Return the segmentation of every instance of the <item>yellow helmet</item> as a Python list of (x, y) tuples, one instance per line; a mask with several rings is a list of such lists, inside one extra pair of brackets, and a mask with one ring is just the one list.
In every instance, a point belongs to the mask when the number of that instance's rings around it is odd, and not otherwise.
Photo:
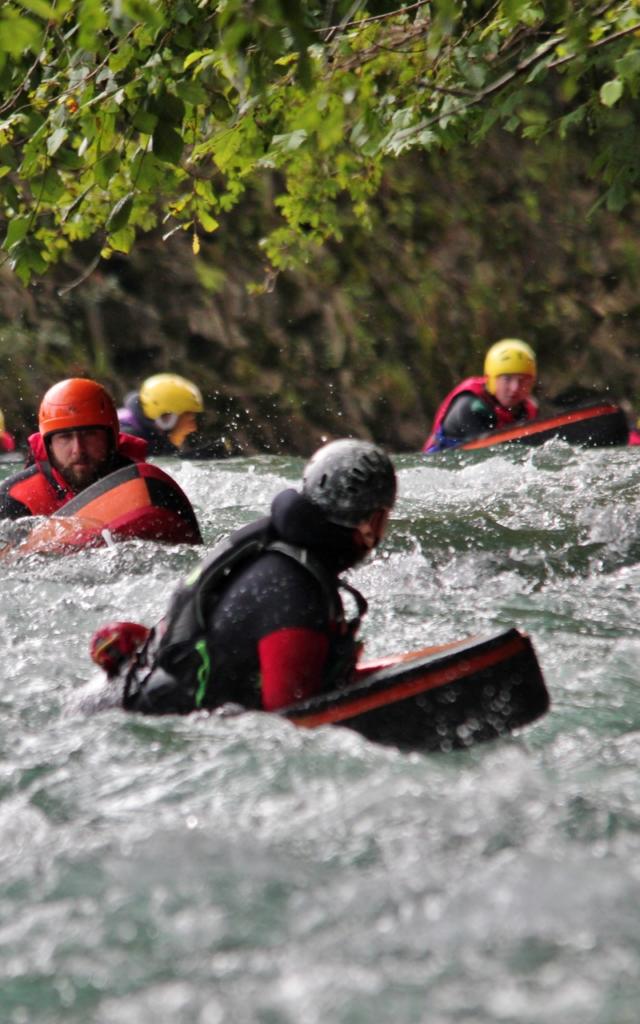
[(168, 431), (174, 427), (178, 416), (186, 412), (201, 413), (204, 407), (201, 392), (195, 384), (183, 377), (173, 373), (159, 373), (145, 380), (141, 386), (139, 396), (144, 415), (149, 419), (156, 421), (162, 418), (161, 427)]
[(518, 339), (508, 338), (496, 342), (488, 351), (485, 358), (484, 373), (487, 379), (486, 388), (492, 394), (496, 394), (496, 377), (505, 374), (526, 374), (535, 378), (537, 374), (536, 356), (532, 348), (525, 342)]
[(3, 412), (0, 409), (0, 433), (4, 433), (5, 429), (5, 420)]

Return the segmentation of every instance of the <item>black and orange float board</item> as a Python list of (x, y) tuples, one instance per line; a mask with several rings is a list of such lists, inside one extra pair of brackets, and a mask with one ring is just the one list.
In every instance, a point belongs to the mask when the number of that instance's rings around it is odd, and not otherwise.
[(501, 444), (540, 445), (553, 438), (559, 438), (569, 443), (590, 447), (622, 446), (628, 443), (629, 429), (627, 419), (622, 409), (613, 403), (601, 403), (574, 409), (557, 415), (494, 431), (488, 434), (457, 446), (454, 450), (472, 450), (496, 446)]
[(37, 524), (23, 541), (9, 549), (11, 555), (70, 552), (79, 548), (102, 546), (113, 540), (141, 539), (172, 543), (199, 544), (202, 539), (195, 513), (187, 497), (177, 483), (159, 467), (146, 463), (136, 463), (124, 467), (95, 482), (62, 507), (56, 514)]
[[(311, 728), (328, 725), (348, 727), (372, 741), (406, 751), (429, 752), (464, 749), (478, 742), (496, 739), (533, 722), (545, 714), (549, 707), (549, 695), (531, 642), (525, 634), (512, 628), (497, 634), (470, 638), (359, 664), (356, 671), (357, 681), (347, 687), (323, 694), (272, 713), (285, 718), (298, 727)], [(84, 714), (122, 706), (122, 680), (102, 681), (98, 687), (90, 683), (76, 696), (74, 707)], [(245, 712), (234, 704), (214, 710), (213, 715), (241, 717)]]
[(530, 638), (514, 628), (486, 637), (475, 637), (359, 665), (357, 672), (358, 681), (348, 688), (317, 696), (278, 712), (298, 726), (310, 728), (325, 725), (347, 726), (373, 741), (405, 750), (435, 751), (465, 748), (476, 742), (497, 738), (538, 719), (549, 709), (549, 696)]

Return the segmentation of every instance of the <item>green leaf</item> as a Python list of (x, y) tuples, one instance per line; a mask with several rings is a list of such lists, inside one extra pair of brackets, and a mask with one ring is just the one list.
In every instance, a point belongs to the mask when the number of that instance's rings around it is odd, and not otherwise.
[(53, 204), (58, 201), (65, 191), (65, 186), (59, 174), (53, 169), (49, 167), (44, 174), (33, 177), (31, 181), (32, 194), (38, 202), (52, 203)]
[(634, 80), (640, 73), (640, 51), (634, 49), (628, 51), (624, 56), (615, 62), (615, 68), (618, 74), (625, 80)]
[(182, 81), (177, 83), (176, 87), (176, 91), (179, 97), (184, 101), (194, 105), (201, 105), (206, 103), (208, 99), (207, 91), (197, 82), (193, 81)]
[(67, 222), (79, 208), (83, 202), (91, 188), (87, 188), (79, 195), (75, 198), (71, 204), (64, 209), (61, 218), (61, 223)]
[(502, 0), (502, 8), (506, 17), (511, 21), (515, 23), (523, 19), (525, 13), (532, 5), (529, 0)]
[(628, 188), (622, 180), (617, 180), (608, 191), (606, 195), (606, 205), (608, 210), (615, 213), (619, 213), (624, 207), (630, 199), (630, 193)]
[(36, 51), (40, 49), (42, 44), (43, 29), (38, 23), (29, 18), (7, 15), (0, 18), (0, 51), (7, 53), (14, 57), (18, 57), (28, 50)]
[(600, 99), (603, 105), (610, 108), (619, 100), (623, 92), (623, 83), (618, 77), (605, 83), (600, 90)]
[(203, 229), (208, 232), (214, 232), (219, 227), (219, 223), (213, 216), (202, 210), (198, 210), (198, 219)]
[(50, 156), (54, 155), (68, 136), (68, 130), (65, 128), (60, 127), (60, 128), (55, 129), (47, 139), (47, 151)]
[(47, 21), (52, 21), (56, 22), (60, 20), (60, 14), (56, 11), (55, 7), (43, 0), (18, 0), (19, 5), (23, 8), (32, 12)]
[(150, 29), (158, 29), (163, 23), (163, 16), (160, 4), (151, 3), (150, 0), (123, 0), (122, 6), (123, 12), (136, 22), (140, 21), (146, 24)]
[(42, 274), (46, 271), (47, 265), (43, 257), (40, 249), (32, 242), (24, 240), (12, 246), (10, 264), (18, 276), (24, 281), (29, 280), (33, 272)]
[(567, 136), (568, 132), (575, 127), (579, 126), (585, 119), (588, 109), (587, 104), (583, 104), (567, 115), (559, 120), (557, 127), (557, 131), (560, 138), (564, 140)]
[(112, 249), (125, 253), (129, 252), (135, 240), (135, 229), (129, 225), (109, 234), (108, 243)]
[(139, 109), (141, 110), (137, 110), (132, 120), (133, 125), (136, 129), (144, 134), (151, 135), (153, 132), (158, 122), (158, 118), (157, 115), (145, 110)]
[[(198, 12), (194, 8), (193, 4), (188, 0), (184, 0), (184, 2), (180, 2), (174, 5), (174, 16), (177, 22), (183, 25), (186, 25), (195, 20), (198, 16)], [(201, 3), (197, 6), (204, 7), (204, 3)]]
[(118, 232), (127, 225), (132, 210), (133, 202), (133, 193), (129, 193), (117, 202), (112, 209), (106, 222), (106, 228), (110, 235)]
[(14, 245), (22, 240), (28, 232), (31, 222), (31, 216), (23, 216), (21, 217), (14, 217), (9, 223), (6, 236), (3, 242), (3, 249), (10, 250)]
[(103, 152), (110, 151), (113, 146), (117, 145), (120, 137), (117, 132), (116, 118), (114, 114), (101, 111), (96, 117), (97, 138), (100, 148)]
[(178, 165), (180, 161), (184, 147), (184, 143), (182, 137), (171, 125), (161, 121), (157, 125), (153, 133), (153, 152), (158, 159), (171, 164)]
[(200, 50), (194, 51), (186, 57), (183, 63), (183, 69), (186, 70), (194, 64), (203, 58), (215, 55), (215, 51), (211, 49), (202, 49)]
[(97, 183), (103, 188), (108, 189), (114, 175), (117, 171), (121, 162), (120, 156), (117, 151), (112, 151), (100, 156), (96, 162), (94, 169), (94, 176)]
[(157, 188), (162, 182), (167, 172), (154, 156), (153, 154), (144, 150), (139, 150), (136, 154), (131, 165), (131, 181), (136, 188), (142, 191), (151, 191)]
[(522, 130), (522, 138), (529, 138), (537, 141), (543, 137), (546, 133), (546, 126), (543, 124), (532, 124)]
[(109, 58), (109, 68), (115, 74), (123, 70), (136, 59), (137, 55), (136, 51), (132, 45), (128, 42), (124, 42), (118, 48)]
[(27, 261), (23, 260), (11, 260), (11, 266), (14, 272), (24, 286), (27, 286), (30, 282), (32, 274)]
[(100, 32), (108, 26), (107, 15), (101, 0), (84, 0), (80, 3), (77, 17), (79, 28), (78, 43), (81, 48), (92, 53), (97, 51), (100, 46)]

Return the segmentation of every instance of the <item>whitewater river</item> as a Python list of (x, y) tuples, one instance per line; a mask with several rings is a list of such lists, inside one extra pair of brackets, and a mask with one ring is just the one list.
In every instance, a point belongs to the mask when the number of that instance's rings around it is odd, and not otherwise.
[[(636, 449), (581, 451), (555, 441), (541, 450), (398, 458), (400, 495), (385, 550), (350, 577), (372, 600), (364, 633), (370, 654), (390, 653), (516, 625), (532, 636), (553, 702), (549, 715), (517, 735), (459, 753), (407, 754), (375, 745), (340, 727), (304, 731), (274, 717), (141, 719), (115, 710), (90, 717), (69, 713), (75, 693), (95, 675), (86, 650), (92, 630), (113, 617), (154, 622), (174, 585), (199, 559), (199, 550), (135, 542), (63, 557), (36, 556), (3, 567), (0, 607), (0, 1021), (7, 1024), (509, 1024), (637, 1024), (640, 1016), (640, 457)], [(208, 547), (229, 530), (265, 513), (274, 493), (298, 480), (302, 461), (267, 457), (214, 463), (163, 463), (193, 499)]]

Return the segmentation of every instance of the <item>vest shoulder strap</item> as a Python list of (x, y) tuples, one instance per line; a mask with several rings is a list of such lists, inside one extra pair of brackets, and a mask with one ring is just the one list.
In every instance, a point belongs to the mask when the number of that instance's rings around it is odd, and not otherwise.
[(326, 569), (318, 559), (311, 555), (308, 549), (300, 546), (291, 545), (286, 542), (278, 540), (271, 542), (266, 549), (278, 551), (294, 559), (311, 573), (320, 585), (330, 610), (330, 618), (337, 622), (344, 621), (344, 610), (339, 595), (339, 589), (344, 590), (352, 596), (356, 604), (357, 610), (357, 617), (350, 623), (355, 629), (368, 609), (368, 603), (362, 594), (354, 587), (341, 578), (335, 579)]
[[(206, 617), (210, 599), (238, 566), (249, 559), (256, 557), (265, 550), (274, 535), (269, 517), (264, 518), (239, 529), (215, 546), (209, 555), (187, 579), (175, 594), (169, 612), (169, 619), (176, 611), (180, 618), (180, 605), (189, 609), (187, 634), (191, 635), (193, 631), (192, 614), (200, 631), (206, 629)], [(176, 640), (181, 639), (180, 623), (176, 621), (171, 630)]]
[(329, 610), (329, 618), (340, 622), (344, 616), (342, 605), (339, 598), (335, 580), (315, 557), (311, 555), (308, 549), (302, 546), (293, 545), (281, 540), (274, 540), (266, 546), (266, 551), (275, 551), (285, 555), (295, 561), (308, 571), (318, 583), (321, 589)]

